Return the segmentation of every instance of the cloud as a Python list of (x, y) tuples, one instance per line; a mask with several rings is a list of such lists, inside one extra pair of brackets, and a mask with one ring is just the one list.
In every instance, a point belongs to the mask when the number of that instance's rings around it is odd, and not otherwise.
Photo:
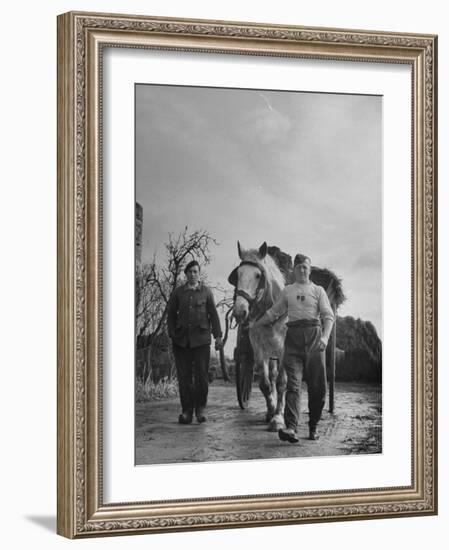
[(247, 112), (243, 119), (238, 133), (245, 139), (250, 140), (256, 140), (265, 145), (270, 145), (283, 140), (287, 137), (291, 127), (291, 122), (289, 118), (274, 108), (264, 94), (258, 93), (257, 95), (261, 100), (262, 105)]
[(379, 99), (365, 97), (249, 90), (231, 90), (182, 87), (147, 86), (138, 93), (136, 115), (136, 194), (144, 209), (144, 257), (161, 252), (169, 231), (178, 232), (187, 224), (191, 228), (206, 228), (221, 244), (213, 249), (214, 260), (206, 269), (209, 279), (226, 285), (226, 277), (238, 262), (236, 240), (248, 247), (260, 246), (264, 239), (291, 254), (301, 251), (311, 255), (315, 265), (332, 269), (342, 279), (348, 299), (341, 311), (374, 322), (379, 331), (381, 316), (381, 237), (382, 233), (381, 172), (381, 113)]
[(366, 250), (359, 254), (354, 260), (352, 267), (357, 270), (374, 269), (380, 269), (382, 265), (382, 253), (380, 248), (375, 248), (377, 249)]

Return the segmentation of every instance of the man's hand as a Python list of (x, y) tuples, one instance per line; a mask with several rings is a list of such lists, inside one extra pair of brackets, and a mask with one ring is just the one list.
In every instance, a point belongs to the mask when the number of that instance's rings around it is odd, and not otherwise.
[(323, 336), (320, 338), (319, 351), (323, 351), (326, 349), (328, 342), (328, 338), (327, 338), (324, 336)]
[(215, 340), (215, 350), (217, 350), (217, 351), (221, 349), (223, 345), (222, 339), (221, 337), (217, 337)]

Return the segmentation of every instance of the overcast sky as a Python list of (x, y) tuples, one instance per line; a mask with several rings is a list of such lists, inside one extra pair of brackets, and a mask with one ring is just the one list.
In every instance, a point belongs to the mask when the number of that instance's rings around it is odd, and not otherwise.
[(168, 233), (179, 233), (187, 224), (190, 229), (206, 229), (220, 244), (212, 249), (213, 263), (206, 268), (208, 280), (228, 286), (227, 275), (238, 264), (237, 239), (246, 248), (259, 247), (265, 240), (293, 256), (298, 252), (309, 254), (314, 265), (331, 269), (342, 279), (348, 300), (340, 310), (340, 315), (350, 315), (372, 321), (381, 337), (382, 242), (382, 97), (372, 96), (148, 85), (136, 85), (136, 200), (143, 206), (143, 261), (150, 260), (156, 252), (161, 259)]

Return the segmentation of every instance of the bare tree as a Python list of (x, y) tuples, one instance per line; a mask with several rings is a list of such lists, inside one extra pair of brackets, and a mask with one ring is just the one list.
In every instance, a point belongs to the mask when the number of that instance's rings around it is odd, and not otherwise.
[(150, 263), (142, 265), (136, 272), (136, 321), (138, 338), (144, 342), (146, 350), (146, 368), (144, 368), (143, 377), (146, 381), (151, 371), (151, 365), (152, 353), (159, 337), (166, 331), (167, 307), (171, 294), (180, 283), (182, 274), (186, 264), (193, 259), (207, 265), (211, 260), (210, 246), (219, 244), (206, 230), (195, 230), (190, 233), (187, 225), (182, 232), (176, 236), (169, 234), (167, 243), (165, 245), (165, 256), (160, 263), (155, 255)]

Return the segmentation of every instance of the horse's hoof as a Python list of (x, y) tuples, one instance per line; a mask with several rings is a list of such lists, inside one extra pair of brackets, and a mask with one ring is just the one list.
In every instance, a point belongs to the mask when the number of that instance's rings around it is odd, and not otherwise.
[(268, 431), (273, 432), (277, 432), (281, 429), (285, 428), (285, 426), (284, 422), (280, 420), (275, 417), (273, 417), (269, 423), (268, 430)]

